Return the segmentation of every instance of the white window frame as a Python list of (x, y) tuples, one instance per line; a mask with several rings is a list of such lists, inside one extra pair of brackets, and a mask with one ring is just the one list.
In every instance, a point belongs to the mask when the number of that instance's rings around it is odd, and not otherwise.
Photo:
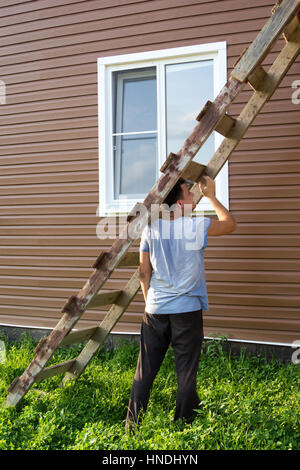
[[(159, 170), (166, 157), (166, 136), (165, 102), (162, 98), (162, 92), (165, 88), (165, 75), (163, 71), (165, 65), (179, 62), (188, 62), (192, 60), (213, 60), (214, 74), (214, 96), (215, 98), (226, 82), (227, 78), (227, 58), (226, 41), (145, 52), (98, 58), (98, 97), (99, 141), (99, 217), (103, 216), (128, 213), (136, 202), (143, 202), (143, 199), (126, 199), (114, 200), (113, 195), (114, 182), (112, 142), (112, 73), (116, 71), (157, 66), (157, 81), (158, 143), (158, 179), (161, 174)], [(229, 210), (228, 183), (228, 164), (227, 161), (216, 178), (216, 196), (225, 207)], [(197, 212), (214, 213), (213, 208), (206, 198), (202, 198), (197, 207)], [(215, 150), (218, 148), (224, 137), (215, 131)], [(180, 149), (171, 149), (175, 153)], [(195, 115), (195, 126), (197, 124)]]

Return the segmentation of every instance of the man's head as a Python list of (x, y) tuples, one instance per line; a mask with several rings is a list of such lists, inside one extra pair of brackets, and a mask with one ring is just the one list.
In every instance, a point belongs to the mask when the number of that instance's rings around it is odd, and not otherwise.
[(166, 198), (164, 203), (168, 205), (171, 210), (177, 209), (181, 209), (181, 215), (188, 215), (196, 206), (194, 203), (194, 195), (191, 189), (193, 185), (193, 181), (187, 180), (180, 178), (174, 186)]

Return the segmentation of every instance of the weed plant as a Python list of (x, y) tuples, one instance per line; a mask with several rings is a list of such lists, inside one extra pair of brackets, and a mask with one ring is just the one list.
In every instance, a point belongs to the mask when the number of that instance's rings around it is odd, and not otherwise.
[[(247, 355), (243, 351), (236, 357), (225, 351), (218, 340), (210, 340), (201, 357), (196, 387), (202, 403), (192, 424), (173, 421), (175, 406), (177, 383), (172, 349), (169, 350), (154, 383), (147, 411), (139, 429), (134, 435), (126, 435), (124, 428), (127, 407), (138, 355), (138, 347), (134, 344), (123, 344), (112, 351), (102, 348), (78, 380), (59, 388), (62, 376), (57, 376), (34, 385), (16, 408), (0, 408), (0, 450), (16, 450), (20, 449), (35, 450), (131, 450), (136, 449), (157, 450), (272, 450), (299, 449), (300, 436), (299, 417), (300, 406), (299, 387), (299, 365)], [(3, 334), (0, 339), (6, 343), (6, 360), (0, 366), (0, 392), (1, 406), (7, 394), (7, 388), (14, 378), (22, 373), (32, 359), (37, 342), (25, 335), (17, 342), (9, 343)], [(49, 365), (76, 358), (83, 345), (60, 348), (53, 357)]]

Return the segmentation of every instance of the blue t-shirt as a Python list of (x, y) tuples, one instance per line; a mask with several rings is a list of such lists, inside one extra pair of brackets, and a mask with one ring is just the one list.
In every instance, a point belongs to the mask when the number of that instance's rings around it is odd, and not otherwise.
[(181, 217), (174, 220), (168, 220), (158, 219), (145, 227), (141, 237), (140, 252), (150, 252), (150, 260), (153, 270), (146, 301), (146, 312), (153, 314), (174, 314), (194, 311), (202, 309), (206, 311), (209, 310), (207, 294), (204, 261), (204, 250), (207, 245), (207, 234), (211, 221), (208, 217)]

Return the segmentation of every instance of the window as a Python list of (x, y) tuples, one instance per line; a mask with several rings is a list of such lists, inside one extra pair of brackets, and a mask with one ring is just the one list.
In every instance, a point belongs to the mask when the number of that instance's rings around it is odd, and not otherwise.
[[(197, 124), (196, 117), (208, 99), (213, 100), (226, 81), (226, 42), (216, 43), (102, 58), (98, 59), (99, 93), (99, 173), (100, 193), (99, 216), (129, 212), (137, 201), (142, 202), (160, 175), (160, 168), (170, 152), (176, 153)], [(200, 149), (194, 160), (200, 163), (207, 164), (223, 137), (214, 132)], [(217, 196), (224, 205), (228, 207), (228, 169), (226, 163), (216, 179), (216, 188)], [(212, 210), (208, 202), (203, 198), (196, 209), (208, 211)]]

